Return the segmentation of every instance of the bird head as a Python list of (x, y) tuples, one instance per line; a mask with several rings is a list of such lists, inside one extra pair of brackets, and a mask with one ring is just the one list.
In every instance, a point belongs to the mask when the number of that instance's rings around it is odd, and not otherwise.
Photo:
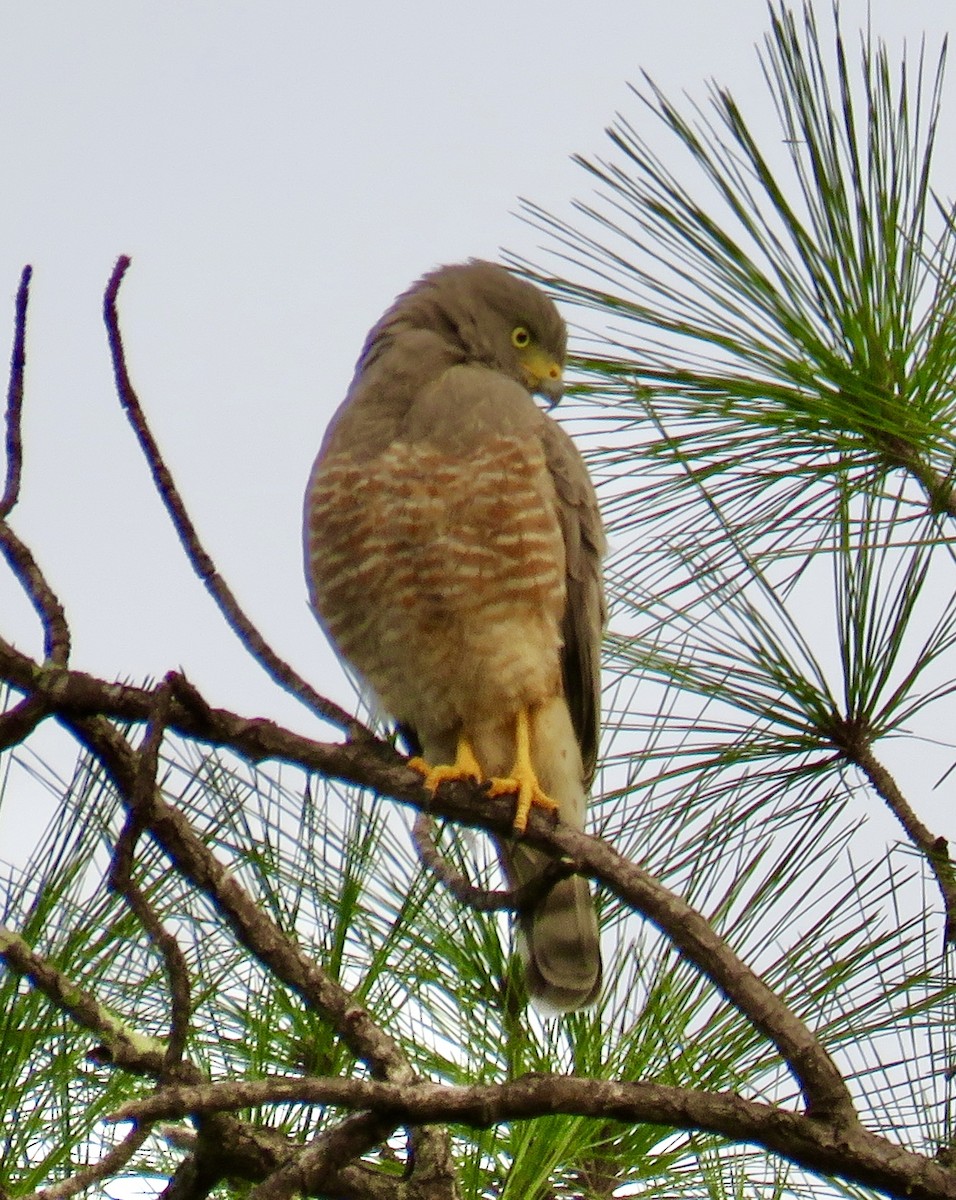
[(563, 372), (566, 354), (566, 326), (553, 302), (540, 289), (495, 263), (472, 259), (466, 263), (441, 267), (425, 276), (397, 301), (393, 311), (405, 328), (417, 326), (440, 331), (442, 338), (455, 349), (460, 361), (477, 363), (509, 375), (532, 393), (543, 395), (551, 405), (558, 403), (563, 393)]

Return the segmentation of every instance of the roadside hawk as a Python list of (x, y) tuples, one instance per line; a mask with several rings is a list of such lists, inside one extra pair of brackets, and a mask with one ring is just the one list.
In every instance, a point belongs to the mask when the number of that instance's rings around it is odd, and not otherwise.
[[(605, 615), (601, 572), (604, 538), (596, 498), (583, 461), (567, 434), (537, 406), (532, 392), (556, 403), (561, 395), (567, 331), (558, 311), (541, 291), (496, 264), (475, 260), (430, 272), (397, 299), (368, 335), (346, 398), (332, 420), (311, 474), (305, 501), (305, 556), (312, 606), (338, 653), (360, 674), (421, 755), (413, 760), (431, 791), (447, 779), (488, 781), (493, 794), (516, 793), (515, 837), (497, 844), (511, 886), (523, 884), (540, 873), (548, 858), (520, 842), (532, 804), (555, 810), (571, 825), (581, 829), (596, 758), (599, 727), (599, 652)], [(597, 920), (588, 882), (576, 875), (558, 882), (520, 923), (530, 996), (545, 1010), (570, 1011), (593, 1002), (602, 984)]]

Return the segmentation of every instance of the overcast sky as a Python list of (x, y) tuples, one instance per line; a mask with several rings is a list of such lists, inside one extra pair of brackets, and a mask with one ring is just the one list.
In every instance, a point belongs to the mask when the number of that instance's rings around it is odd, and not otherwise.
[[(25, 485), (14, 523), (44, 565), (73, 622), (76, 667), (137, 681), (181, 665), (216, 705), (277, 716), (321, 737), (330, 733), (276, 691), (244, 655), (183, 560), (114, 395), (100, 312), (102, 290), (119, 253), (134, 259), (120, 298), (129, 365), (151, 423), (211, 554), (269, 640), (321, 689), (352, 703), (306, 605), (300, 561), (300, 505), (305, 479), (328, 418), (344, 392), (366, 331), (399, 290), (438, 263), (511, 251), (539, 259), (542, 237), (515, 215), (521, 196), (561, 215), (592, 187), (570, 156), (605, 152), (604, 128), (620, 110), (639, 126), (649, 120), (626, 86), (645, 70), (671, 95), (703, 96), (706, 79), (729, 85), (750, 115), (769, 112), (754, 46), (769, 25), (764, 0), (525, 2), (288, 3), (1, 0), (0, 7), (0, 300), (0, 340), (9, 345), (13, 297), (23, 263), (34, 265), (28, 346)], [(866, 21), (893, 46), (940, 43), (951, 5), (940, 0), (844, 0), (843, 27), (850, 33)], [(0, 580), (0, 626), (26, 648), (40, 646), (34, 620), (13, 587)], [(815, 5), (828, 29), (830, 0)], [(951, 99), (943, 110), (946, 129), (956, 117)]]

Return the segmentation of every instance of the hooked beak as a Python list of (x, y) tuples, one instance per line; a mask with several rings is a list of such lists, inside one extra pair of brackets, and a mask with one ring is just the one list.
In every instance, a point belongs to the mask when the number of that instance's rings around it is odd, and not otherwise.
[(563, 369), (560, 363), (544, 354), (533, 352), (524, 356), (521, 365), (526, 385), (532, 393), (542, 394), (548, 402), (549, 407), (555, 406), (562, 398), (564, 391)]

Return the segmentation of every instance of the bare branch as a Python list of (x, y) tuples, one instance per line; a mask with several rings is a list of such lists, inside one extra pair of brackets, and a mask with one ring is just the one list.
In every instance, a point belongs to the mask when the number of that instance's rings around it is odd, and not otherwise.
[(44, 652), (46, 660), (61, 666), (68, 662), (70, 651), (70, 634), (63, 607), (44, 576), (31, 551), (14, 532), (6, 521), (0, 521), (0, 551), (29, 598), (42, 623), (44, 631)]
[(118, 291), (131, 260), (123, 255), (117, 262), (105, 293), (104, 314), (118, 395), (148, 464), (153, 480), (193, 568), (213, 598), (230, 627), (248, 650), (279, 686), (298, 698), (321, 718), (342, 729), (352, 738), (374, 737), (364, 725), (335, 703), (321, 696), (287, 663), (275, 653), (246, 615), (204, 548), (151, 432), (129, 376), (118, 320), (116, 303)]
[(956, 872), (949, 854), (947, 839), (934, 835), (921, 821), (904, 796), (891, 773), (876, 758), (867, 746), (855, 760), (874, 788), (897, 818), (914, 846), (922, 852), (936, 878), (943, 902), (945, 915), (944, 945), (956, 945)]
[(399, 1122), (360, 1112), (322, 1133), (249, 1193), (248, 1200), (288, 1200), (291, 1196), (321, 1194), (328, 1182), (343, 1165), (354, 1160), (386, 1139)]
[(171, 1004), (170, 1026), (164, 1061), (163, 1077), (167, 1079), (172, 1068), (181, 1062), (188, 1034), (191, 1007), (189, 971), (185, 957), (176, 940), (165, 927), (147, 900), (143, 891), (132, 879), (133, 854), (139, 834), (144, 830), (151, 797), (156, 785), (158, 759), (170, 697), (170, 686), (166, 683), (158, 689), (156, 711), (148, 726), (145, 739), (138, 751), (132, 790), (128, 797), (128, 816), (115, 848), (109, 878), (110, 886), (123, 897), (163, 959), (170, 991)]
[(158, 1075), (162, 1068), (165, 1046), (155, 1039), (135, 1033), (89, 993), (81, 988), (47, 960), (33, 951), (22, 937), (0, 925), (0, 957), (15, 974), (25, 977), (54, 1004), (105, 1044), (110, 1061), (138, 1074)]
[[(701, 915), (647, 873), (600, 841), (563, 825), (552, 829), (550, 821), (535, 812), (525, 836), (529, 843), (580, 864), (581, 871), (604, 882), (616, 895), (652, 921), (780, 1051), (798, 1079), (810, 1110), (816, 1115), (839, 1112), (851, 1121), (856, 1119), (848, 1089), (828, 1054), (802, 1021), (728, 946)], [(224, 710), (209, 709), (202, 715), (172, 702), (169, 728), (232, 749), (251, 760), (281, 759), (390, 796), (403, 803), (507, 837), (512, 831), (513, 803), (507, 798), (492, 799), (476, 785), (446, 783), (433, 798), (422, 786), (421, 778), (386, 743), (327, 745), (304, 738), (263, 719), (248, 722)], [(98, 712), (133, 720), (148, 720), (153, 706), (151, 691), (106, 683), (83, 673), (35, 664), (0, 639), (0, 665), (14, 684), (41, 693), (64, 720), (120, 775), (132, 767), (110, 745), (117, 732), (102, 718), (78, 719), (76, 714)], [(269, 931), (259, 923), (266, 919), (219, 867), (202, 856), (206, 852), (184, 821), (177, 830), (173, 855), (178, 867), (214, 897), (241, 940), (256, 934), (247, 944), (262, 959)], [(285, 958), (281, 979), (303, 988), (340, 1023), (349, 1009), (345, 994), (329, 993), (312, 973), (318, 969), (307, 960)], [(162, 829), (171, 829), (176, 814), (167, 809)], [(367, 1028), (368, 1015), (361, 1009), (360, 1027)]]
[[(28, 548), (11, 529), (6, 521), (19, 499), (22, 468), (22, 415), (24, 387), (26, 318), (32, 268), (26, 265), (22, 273), (16, 300), (15, 329), (8, 386), (5, 416), (5, 439), (6, 461), (4, 488), (0, 501), (0, 550), (29, 598), (43, 625), (45, 642), (44, 651), (46, 659), (64, 665), (69, 660), (70, 636), (62, 606)], [(29, 713), (21, 704), (15, 720), (7, 722), (7, 737)]]
[(5, 421), (5, 440), (6, 462), (4, 490), (0, 500), (0, 520), (5, 520), (18, 501), (22, 466), (22, 408), (24, 383), (26, 318), (32, 267), (28, 265), (23, 269), (16, 299), (15, 314), (15, 328), (8, 388)]
[(865, 1130), (862, 1126), (837, 1124), (727, 1094), (642, 1082), (617, 1082), (571, 1076), (537, 1074), (498, 1084), (461, 1087), (431, 1083), (395, 1084), (353, 1079), (281, 1078), (167, 1089), (123, 1106), (112, 1119), (157, 1119), (277, 1103), (321, 1104), (374, 1113), (399, 1123), (452, 1122), (487, 1128), (504, 1121), (522, 1120), (557, 1113), (632, 1123), (658, 1123), (682, 1129), (707, 1131), (737, 1142), (756, 1142), (811, 1170), (887, 1191), (894, 1196), (927, 1200), (956, 1197), (956, 1172)]
[(96, 1183), (120, 1172), (148, 1137), (151, 1131), (150, 1123), (144, 1122), (138, 1124), (97, 1163), (82, 1169), (51, 1187), (27, 1195), (23, 1200), (65, 1200), (86, 1190)]

